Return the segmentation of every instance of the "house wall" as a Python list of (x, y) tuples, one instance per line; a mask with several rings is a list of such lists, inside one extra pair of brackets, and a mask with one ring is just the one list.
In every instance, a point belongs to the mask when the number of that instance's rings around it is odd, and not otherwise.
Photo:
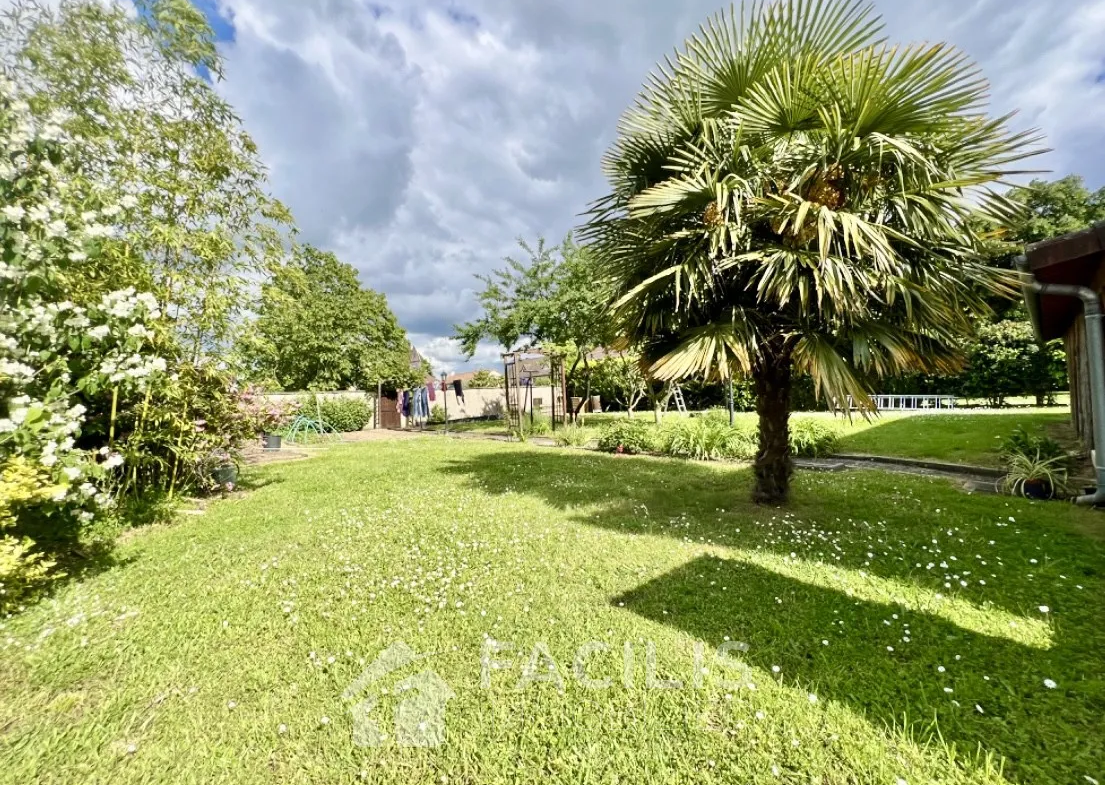
[[(1086, 338), (1086, 326), (1084, 316), (1080, 313), (1071, 326), (1064, 338), (1070, 381), (1071, 415), (1073, 424), (1084, 445), (1088, 448), (1093, 447), (1093, 417), (1088, 352)], [(1098, 270), (1092, 286), (1099, 295), (1105, 295), (1105, 265)]]
[(1088, 446), (1093, 444), (1093, 423), (1088, 356), (1086, 348), (1085, 316), (1079, 315), (1065, 336), (1065, 344), (1070, 384), (1070, 402), (1072, 422), (1083, 443)]

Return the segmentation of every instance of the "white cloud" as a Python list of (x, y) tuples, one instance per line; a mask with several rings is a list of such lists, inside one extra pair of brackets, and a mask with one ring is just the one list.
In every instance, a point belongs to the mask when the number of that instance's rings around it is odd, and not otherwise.
[[(454, 323), (475, 317), (474, 274), (492, 269), (514, 248), (516, 236), (560, 238), (603, 187), (598, 161), (613, 136), (618, 115), (629, 105), (651, 68), (719, 7), (719, 0), (664, 3), (647, 0), (561, 0), (556, 3), (509, 0), (217, 0), (224, 16), (234, 22), (235, 40), (224, 45), (227, 79), (220, 87), (237, 108), (271, 168), (275, 191), (293, 208), (308, 240), (330, 247), (360, 270), (365, 283), (384, 291), (415, 342), (440, 370), (496, 364), (499, 349), (488, 346), (472, 363), (464, 363), (454, 342), (444, 340)], [(883, 0), (878, 3), (893, 41), (946, 40), (967, 50), (993, 81), (995, 111), (1022, 110), (1018, 126), (1041, 125), (1055, 151), (1037, 163), (1058, 173), (1080, 172), (1095, 186), (1105, 184), (1105, 168), (1096, 149), (1105, 118), (1105, 84), (1096, 81), (1105, 70), (1105, 2), (1101, 0)]]

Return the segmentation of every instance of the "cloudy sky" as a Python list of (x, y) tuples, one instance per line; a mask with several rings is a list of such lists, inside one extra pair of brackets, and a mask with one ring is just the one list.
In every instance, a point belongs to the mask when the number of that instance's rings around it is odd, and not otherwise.
[[(495, 268), (520, 237), (559, 239), (574, 226), (586, 205), (603, 191), (599, 159), (612, 139), (618, 117), (631, 102), (651, 68), (724, 3), (717, 0), (199, 0), (217, 28), (226, 62), (226, 79), (218, 88), (234, 103), (271, 169), (274, 190), (293, 209), (306, 239), (334, 251), (359, 270), (364, 283), (384, 292), (415, 343), (440, 371), (494, 364), (500, 348), (489, 345), (467, 363), (449, 337), (452, 325), (475, 317), (474, 274)], [(1054, 151), (1039, 163), (1056, 174), (1082, 173), (1093, 187), (1105, 184), (1105, 0), (876, 0), (892, 39), (903, 41), (949, 41), (969, 52), (992, 80), (995, 111), (1020, 110), (1017, 125), (1041, 127)]]

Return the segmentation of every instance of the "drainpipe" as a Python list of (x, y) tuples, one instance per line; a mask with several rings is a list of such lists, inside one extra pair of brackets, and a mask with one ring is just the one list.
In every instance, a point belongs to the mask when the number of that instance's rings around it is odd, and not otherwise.
[(1093, 460), (1096, 477), (1096, 492), (1076, 498), (1075, 503), (1081, 505), (1092, 505), (1105, 504), (1105, 315), (1099, 295), (1092, 289), (1082, 286), (1040, 283), (1031, 272), (1026, 256), (1021, 255), (1016, 260), (1016, 265), (1021, 274), (1026, 303), (1039, 338), (1039, 306), (1038, 295), (1069, 297), (1080, 299), (1083, 304), (1086, 328), (1086, 343), (1089, 365), (1093, 427)]

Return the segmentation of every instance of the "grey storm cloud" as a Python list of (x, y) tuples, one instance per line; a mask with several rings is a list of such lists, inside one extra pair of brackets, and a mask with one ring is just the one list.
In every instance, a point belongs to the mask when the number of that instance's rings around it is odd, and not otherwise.
[[(239, 112), (270, 167), (274, 190), (294, 211), (306, 239), (333, 250), (359, 270), (365, 283), (384, 292), (421, 350), (443, 370), (466, 365), (456, 344), (448, 340), (453, 324), (476, 316), (475, 274), (489, 271), (515, 249), (517, 236), (558, 239), (578, 224), (587, 205), (603, 191), (599, 159), (613, 138), (618, 117), (631, 102), (651, 69), (722, 5), (718, 0), (557, 0), (375, 0), (217, 0), (221, 15), (234, 25), (234, 39), (223, 44), (227, 78), (219, 87)], [(947, 41), (965, 50), (992, 80), (995, 112), (1020, 111), (1015, 127), (1040, 126), (1054, 151), (1036, 162), (1039, 169), (1082, 173), (1094, 186), (1105, 183), (1105, 166), (1097, 152), (1105, 122), (1105, 0), (877, 0), (891, 40), (905, 42)], [(499, 356), (497, 347), (484, 347), (469, 365), (490, 364)]]

